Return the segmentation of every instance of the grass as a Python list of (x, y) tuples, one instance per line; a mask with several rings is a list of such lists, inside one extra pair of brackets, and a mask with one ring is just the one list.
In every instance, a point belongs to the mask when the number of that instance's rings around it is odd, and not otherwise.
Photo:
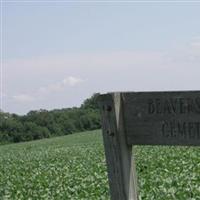
[[(92, 131), (55, 138), (23, 143), (4, 145), (0, 146), (0, 200), (43, 200), (62, 200), (66, 199), (73, 200), (109, 200), (109, 195), (105, 159), (100, 131)], [(145, 200), (200, 200), (200, 148), (178, 147), (153, 147), (147, 146), (143, 147), (134, 147), (134, 152), (136, 159), (140, 199)]]

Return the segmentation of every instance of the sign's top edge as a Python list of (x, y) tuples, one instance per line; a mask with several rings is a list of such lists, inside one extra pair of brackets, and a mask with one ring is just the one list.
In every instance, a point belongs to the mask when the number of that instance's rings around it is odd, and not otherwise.
[(100, 94), (100, 96), (104, 96), (118, 94), (128, 94), (135, 93), (133, 94), (140, 93), (181, 93), (190, 92), (194, 93), (196, 92), (200, 92), (200, 90), (171, 90), (161, 91), (157, 90), (159, 91), (125, 91), (113, 92), (109, 92)]
[(142, 95), (159, 95), (168, 96), (172, 95), (172, 96), (176, 95), (180, 96), (185, 95), (196, 95), (200, 96), (200, 90), (175, 90), (171, 91), (137, 91), (127, 92), (129, 91), (123, 92), (110, 92), (102, 94), (99, 94), (98, 101), (100, 102), (105, 101), (103, 102), (112, 100), (115, 95), (117, 94), (122, 96), (123, 97), (135, 95), (139, 96)]

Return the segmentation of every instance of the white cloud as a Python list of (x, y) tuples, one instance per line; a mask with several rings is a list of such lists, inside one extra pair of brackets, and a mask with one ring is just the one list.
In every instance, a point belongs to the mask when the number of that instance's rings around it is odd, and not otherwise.
[(28, 94), (21, 94), (13, 96), (13, 99), (17, 102), (22, 103), (31, 102), (35, 100), (36, 99), (32, 96)]
[(2, 94), (1, 93), (2, 97), (7, 97), (7, 94), (3, 93)]
[(58, 92), (62, 90), (63, 88), (63, 84), (62, 86), (61, 82), (59, 82), (57, 83), (51, 84), (46, 87), (46, 90), (49, 92)]
[(193, 47), (200, 47), (200, 41), (194, 41), (196, 42), (192, 42), (191, 45)]
[(73, 74), (74, 71), (90, 70), (97, 69), (114, 69), (119, 68), (124, 69), (124, 67), (129, 66), (129, 67), (138, 66), (148, 67), (150, 62), (154, 66), (159, 65), (163, 60), (163, 56), (165, 56), (164, 52), (148, 51), (116, 51), (118, 52), (94, 53), (72, 54), (67, 54), (56, 56), (38, 57), (36, 58), (11, 60), (6, 63), (6, 67), (12, 69), (16, 68), (19, 70), (26, 72), (31, 72), (35, 73), (37, 71), (38, 73), (49, 72), (49, 73), (57, 71), (61, 71), (65, 70)]
[[(179, 47), (165, 51), (155, 52), (157, 51), (128, 51), (82, 54), (77, 54), (43, 57), (39, 58), (8, 62), (5, 67), (8, 75), (6, 80), (7, 84), (7, 91), (17, 94), (20, 88), (22, 95), (16, 95), (14, 99), (18, 102), (30, 102), (35, 101), (27, 106), (34, 105), (38, 107), (45, 107), (52, 108), (61, 106), (63, 107), (80, 103), (83, 99), (96, 92), (125, 91), (163, 90), (190, 89), (199, 89), (199, 76), (200, 70), (199, 66), (200, 62), (200, 49), (198, 45), (199, 38), (192, 40), (185, 46)], [(26, 93), (23, 91), (31, 91), (31, 93)], [(10, 107), (12, 106), (10, 102)]]
[(69, 87), (73, 87), (83, 82), (84, 82), (84, 80), (76, 77), (70, 76), (66, 78), (59, 82), (55, 83), (42, 87), (41, 87), (37, 90), (36, 91), (31, 93), (32, 94), (21, 94), (13, 96), (14, 101), (22, 103), (29, 103), (34, 101), (34, 100), (43, 98), (47, 95), (57, 92), (61, 92), (66, 89), (67, 85)]
[(71, 76), (70, 76), (66, 78), (62, 81), (64, 85), (74, 86), (79, 84), (85, 81), (82, 79)]
[(62, 81), (55, 83), (42, 87), (40, 87), (36, 93), (41, 94), (45, 94), (53, 92), (59, 92), (64, 90), (68, 86), (72, 87), (73, 86), (79, 85), (81, 83), (85, 81), (83, 79), (71, 76), (68, 77), (64, 78)]
[(192, 39), (190, 43), (190, 48), (194, 49), (199, 48), (200, 48), (200, 37), (196, 37), (192, 38)]

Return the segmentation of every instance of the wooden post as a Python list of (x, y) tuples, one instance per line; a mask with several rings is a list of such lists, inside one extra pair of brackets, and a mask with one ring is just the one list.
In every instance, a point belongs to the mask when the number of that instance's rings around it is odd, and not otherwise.
[(111, 94), (101, 95), (101, 98), (99, 102), (102, 114), (102, 119), (103, 135), (105, 151), (108, 173), (110, 189), (111, 200), (138, 200), (137, 193), (137, 182), (135, 166), (133, 157), (132, 152), (132, 145), (127, 145), (123, 121), (123, 108), (121, 94), (119, 93), (115, 93)]

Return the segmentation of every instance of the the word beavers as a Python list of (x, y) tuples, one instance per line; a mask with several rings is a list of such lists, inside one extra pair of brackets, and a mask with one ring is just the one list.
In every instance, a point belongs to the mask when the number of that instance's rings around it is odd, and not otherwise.
[(200, 114), (200, 97), (196, 97), (198, 98), (174, 98), (164, 99), (158, 98), (152, 99), (148, 99), (148, 114), (186, 114), (193, 113)]

